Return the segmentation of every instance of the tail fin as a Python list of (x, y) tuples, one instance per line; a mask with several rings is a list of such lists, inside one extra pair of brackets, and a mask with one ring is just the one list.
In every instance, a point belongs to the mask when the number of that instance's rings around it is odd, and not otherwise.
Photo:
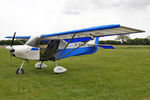
[(99, 43), (99, 37), (95, 37), (94, 39), (88, 42), (89, 47), (90, 46), (94, 46), (98, 47)]
[(96, 37), (95, 41), (95, 45), (98, 45), (99, 43), (99, 37)]

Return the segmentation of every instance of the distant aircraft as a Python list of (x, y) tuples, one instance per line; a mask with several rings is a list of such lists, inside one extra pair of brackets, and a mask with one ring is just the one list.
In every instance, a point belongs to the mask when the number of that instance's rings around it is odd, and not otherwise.
[[(57, 33), (40, 35), (41, 36), (16, 36), (16, 31), (13, 36), (8, 36), (5, 38), (12, 38), (12, 41), (10, 46), (6, 46), (6, 49), (10, 51), (11, 56), (17, 57), (18, 58), (23, 59), (23, 61), (20, 67), (16, 71), (17, 74), (23, 74), (24, 72), (23, 68), (24, 62), (24, 61), (33, 60), (41, 61), (40, 63), (36, 63), (35, 66), (38, 69), (44, 68), (47, 66), (42, 62), (47, 61), (52, 61), (54, 62), (56, 66), (54, 69), (54, 73), (62, 73), (66, 71), (67, 71), (67, 69), (61, 66), (58, 66), (56, 62), (58, 60), (73, 56), (77, 56), (91, 54), (95, 53), (98, 49), (99, 45), (99, 37), (101, 37), (117, 35), (127, 34), (145, 32), (142, 30), (140, 30), (127, 27), (119, 25), (120, 24), (114, 24), (110, 25), (106, 25), (88, 28), (70, 31)], [(14, 41), (14, 39), (28, 39), (28, 41), (23, 45), (13, 45)], [(47, 42), (47, 43), (46, 47), (40, 47), (40, 42)]]

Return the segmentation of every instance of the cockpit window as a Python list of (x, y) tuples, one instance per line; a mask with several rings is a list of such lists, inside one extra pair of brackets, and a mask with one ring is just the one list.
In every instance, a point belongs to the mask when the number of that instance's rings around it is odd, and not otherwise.
[(27, 41), (25, 45), (34, 46), (32, 47), (37, 47), (37, 46), (39, 39), (37, 36), (31, 36), (29, 40)]

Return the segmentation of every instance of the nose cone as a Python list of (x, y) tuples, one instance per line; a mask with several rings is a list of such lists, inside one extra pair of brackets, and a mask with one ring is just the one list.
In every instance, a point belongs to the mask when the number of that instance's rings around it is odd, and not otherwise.
[(10, 46), (6, 46), (6, 49), (10, 51), (14, 49)]

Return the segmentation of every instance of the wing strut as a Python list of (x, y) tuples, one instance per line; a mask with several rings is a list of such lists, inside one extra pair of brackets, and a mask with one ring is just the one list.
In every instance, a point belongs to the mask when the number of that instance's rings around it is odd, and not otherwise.
[(67, 53), (61, 57), (58, 58), (57, 60), (58, 60), (69, 54), (75, 50), (86, 44), (86, 43), (90, 41), (91, 40), (87, 41), (80, 45), (76, 48), (75, 48)]
[(63, 52), (67, 47), (74, 37), (75, 37), (76, 33), (74, 33), (72, 37), (69, 41), (64, 48), (60, 53), (58, 56), (59, 58)]

